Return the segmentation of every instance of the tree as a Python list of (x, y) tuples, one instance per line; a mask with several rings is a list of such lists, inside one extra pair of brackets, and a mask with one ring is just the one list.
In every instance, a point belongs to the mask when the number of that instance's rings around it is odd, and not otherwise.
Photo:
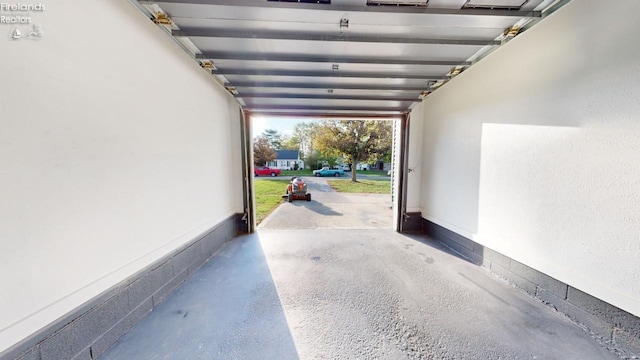
[(258, 137), (260, 138), (254, 139), (254, 166), (262, 166), (267, 164), (265, 163), (272, 161), (276, 158), (276, 154), (274, 150), (269, 143), (267, 139), (263, 137)]
[(305, 163), (306, 167), (307, 166), (311, 169), (317, 169), (320, 165), (321, 167), (321, 161), (320, 156), (317, 151), (307, 154), (306, 153), (304, 159)]
[(313, 148), (313, 142), (317, 132), (318, 128), (318, 123), (314, 122), (300, 122), (294, 125), (292, 137), (296, 139), (300, 145), (300, 151), (307, 156), (313, 156), (314, 151)]
[(323, 125), (315, 121), (313, 122), (298, 122), (293, 128), (293, 132), (292, 137), (296, 139), (300, 145), (300, 151), (305, 162), (307, 164), (311, 167), (315, 167), (321, 161), (325, 160), (325, 156), (316, 150), (316, 145), (318, 134)]
[(357, 182), (357, 177), (355, 169), (358, 162), (365, 162), (376, 161), (390, 151), (392, 144), (392, 129), (390, 121), (368, 120), (335, 120), (328, 121), (322, 125), (317, 137), (317, 147), (320, 152), (333, 155), (337, 152), (339, 155), (343, 156), (346, 161), (352, 163), (352, 182)]
[(333, 144), (329, 144), (326, 139), (331, 139), (333, 136), (333, 134), (329, 132), (329, 127), (321, 125), (318, 129), (316, 136), (313, 142), (316, 144), (316, 151), (317, 161), (321, 162), (322, 166), (326, 166), (333, 167), (337, 165), (339, 159), (342, 155), (342, 152)]
[(276, 150), (280, 150), (282, 147), (282, 136), (277, 130), (271, 129), (266, 129), (261, 135), (262, 138), (265, 138), (268, 143), (272, 148)]
[(281, 148), (278, 150), (298, 150), (300, 149), (300, 145), (296, 138), (292, 136), (283, 135), (281, 139)]

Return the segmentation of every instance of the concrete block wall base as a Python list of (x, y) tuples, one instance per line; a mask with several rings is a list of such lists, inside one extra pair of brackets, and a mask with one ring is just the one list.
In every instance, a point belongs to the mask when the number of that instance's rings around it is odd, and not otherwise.
[(242, 214), (236, 214), (218, 224), (204, 235), (194, 240), (88, 302), (0, 354), (1, 360), (57, 360), (61, 359), (80, 360), (96, 359), (106, 351), (121, 336), (134, 326), (146, 315), (162, 302), (168, 295), (193, 274), (219, 249), (238, 234)]
[(530, 295), (563, 314), (597, 338), (601, 340), (601, 344), (620, 356), (625, 358), (640, 357), (640, 318), (557, 280), (484, 246), (434, 223), (422, 218), (422, 230), (428, 236), (443, 243), (474, 264), (484, 267)]
[(401, 229), (403, 233), (420, 233), (424, 232), (423, 227), (423, 220), (420, 212), (408, 212), (403, 215)]

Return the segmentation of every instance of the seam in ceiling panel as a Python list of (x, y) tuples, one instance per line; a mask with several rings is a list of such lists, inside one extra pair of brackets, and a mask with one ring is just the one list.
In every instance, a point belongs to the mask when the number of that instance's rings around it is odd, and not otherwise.
[(424, 7), (428, 6), (429, 0), (406, 0), (402, 1), (386, 0), (367, 0), (367, 6), (417, 6)]
[(490, 9), (513, 10), (520, 10), (529, 0), (468, 0), (463, 6), (463, 8), (472, 9)]
[(282, 2), (301, 3), (320, 4), (331, 4), (331, 0), (266, 0), (269, 2)]

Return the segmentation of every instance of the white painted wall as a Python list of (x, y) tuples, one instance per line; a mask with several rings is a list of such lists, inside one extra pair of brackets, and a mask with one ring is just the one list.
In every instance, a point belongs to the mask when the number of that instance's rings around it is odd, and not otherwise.
[(640, 2), (628, 0), (613, 3), (595, 0), (571, 1), (559, 11), (480, 62), (431, 95), (413, 114), (413, 119), (422, 118), (424, 122), (419, 202), (426, 218), (636, 315), (640, 315), (640, 87), (640, 44), (636, 35), (640, 29), (636, 14), (640, 13)]
[(408, 168), (407, 191), (407, 212), (421, 212), (421, 206), (420, 202), (421, 198), (421, 178), (422, 168), (423, 140), (422, 142), (423, 134), (424, 122), (421, 116), (421, 103), (415, 111), (418, 116), (411, 115), (409, 121), (409, 134), (407, 164)]
[(226, 92), (126, 0), (75, 1), (64, 0), (46, 3), (46, 11), (37, 15), (37, 21), (42, 24), (44, 35), (40, 41), (9, 41), (10, 25), (0, 25), (0, 242), (0, 352), (4, 349), (117, 283), (235, 213), (242, 212), (239, 107)]

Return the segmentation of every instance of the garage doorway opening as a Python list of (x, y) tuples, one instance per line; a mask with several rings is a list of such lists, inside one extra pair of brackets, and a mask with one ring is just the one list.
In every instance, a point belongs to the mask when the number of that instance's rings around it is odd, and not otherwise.
[[(397, 227), (401, 207), (401, 177), (403, 142), (408, 117), (346, 117), (263, 116), (259, 114), (244, 113), (246, 146), (248, 153), (246, 167), (250, 217), (250, 229), (371, 229), (380, 228), (402, 230)], [(368, 148), (358, 153), (350, 152), (345, 143), (354, 141), (359, 136), (360, 146)]]

